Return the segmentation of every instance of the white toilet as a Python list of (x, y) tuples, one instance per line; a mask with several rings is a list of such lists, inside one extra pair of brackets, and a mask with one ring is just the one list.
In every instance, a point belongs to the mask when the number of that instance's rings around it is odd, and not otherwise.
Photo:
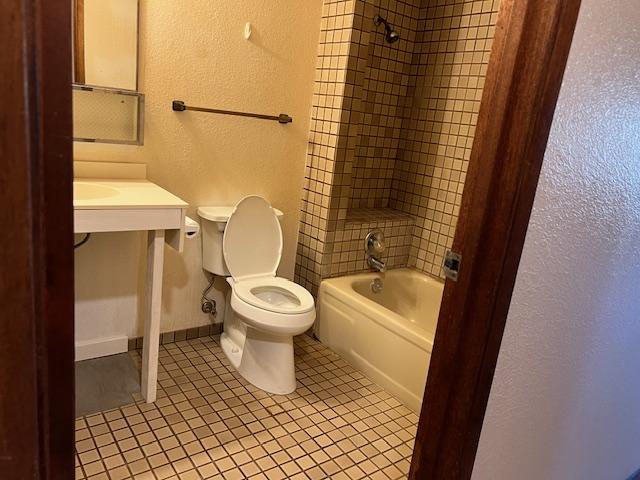
[(277, 277), (276, 272), (282, 253), (282, 233), (278, 217), (283, 213), (272, 208), (266, 200), (258, 196), (247, 196), (234, 207), (199, 207), (198, 214), (202, 220), (203, 268), (216, 275), (230, 277), (227, 280), (231, 286), (224, 317), (224, 332), (221, 337), (222, 348), (228, 359), (243, 377), (257, 387), (271, 393), (284, 394), (293, 392), (296, 387), (293, 344), (293, 336), (303, 333), (312, 326), (315, 319), (314, 299), (306, 289), (286, 279)]

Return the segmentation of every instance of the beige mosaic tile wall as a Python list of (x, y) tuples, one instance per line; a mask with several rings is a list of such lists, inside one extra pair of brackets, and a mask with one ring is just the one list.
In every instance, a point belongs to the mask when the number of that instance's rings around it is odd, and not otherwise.
[[(368, 34), (367, 45), (360, 49), (359, 65), (364, 65), (362, 85), (360, 94), (362, 110), (360, 116), (360, 123), (351, 179), (350, 209), (367, 208), (384, 208), (388, 207), (394, 173), (394, 167), (401, 138), (402, 112), (409, 84), (415, 37), (418, 29), (419, 7), (419, 0), (407, 2), (365, 2), (364, 17), (358, 17), (355, 27), (359, 32)], [(384, 27), (375, 25), (373, 19), (377, 14), (387, 20), (401, 36), (401, 40), (393, 44), (385, 42)], [(360, 81), (356, 79), (358, 86)]]
[[(380, 228), (387, 238), (388, 252), (384, 259), (390, 268), (410, 265), (433, 275), (440, 275), (441, 258), (453, 235), (496, 18), (499, 0), (325, 0), (317, 63), (295, 280), (316, 294), (321, 278), (366, 271), (363, 243), (366, 232)], [(401, 36), (401, 41), (391, 45), (384, 42), (383, 28), (372, 25), (375, 14), (385, 17)]]
[(395, 164), (393, 184), (389, 206), (411, 215), (417, 220), (412, 237), (409, 265), (432, 275), (442, 276), (442, 259), (453, 240), (478, 115), (500, 0), (430, 0), (422, 11), (413, 57), (407, 114), (402, 125), (403, 141)]
[(357, 0), (326, 0), (323, 6), (311, 118), (308, 150), (302, 200), (302, 211), (295, 271), (296, 281), (315, 293), (323, 276), (327, 274), (324, 257), (329, 231), (335, 232), (340, 193), (344, 180), (344, 158), (349, 140), (350, 102), (344, 100), (353, 96), (358, 38), (352, 34)]

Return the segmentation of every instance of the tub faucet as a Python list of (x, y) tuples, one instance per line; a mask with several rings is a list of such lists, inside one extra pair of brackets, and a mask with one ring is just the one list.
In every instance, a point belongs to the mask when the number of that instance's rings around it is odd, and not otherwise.
[(379, 259), (378, 256), (384, 253), (385, 248), (384, 237), (381, 231), (373, 231), (368, 233), (365, 239), (365, 251), (367, 258), (367, 264), (372, 268), (382, 273), (386, 272), (386, 266), (385, 262)]
[(382, 261), (373, 256), (368, 256), (367, 261), (368, 265), (383, 274), (386, 270), (386, 266), (385, 262)]

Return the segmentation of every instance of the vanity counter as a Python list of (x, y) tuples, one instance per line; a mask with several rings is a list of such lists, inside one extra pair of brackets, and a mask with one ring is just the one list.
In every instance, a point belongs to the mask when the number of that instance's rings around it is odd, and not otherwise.
[(148, 180), (140, 178), (131, 179), (79, 178), (74, 180), (74, 233), (83, 233), (138, 231), (147, 231), (147, 305), (145, 315), (141, 381), (142, 395), (148, 403), (156, 400), (159, 344), (162, 297), (162, 281), (165, 243), (181, 253), (184, 243), (184, 228), (186, 211), (188, 204), (181, 199)]
[(187, 208), (188, 204), (176, 196), (152, 182), (141, 179), (92, 179), (85, 178), (74, 180), (74, 209), (100, 209), (145, 208)]

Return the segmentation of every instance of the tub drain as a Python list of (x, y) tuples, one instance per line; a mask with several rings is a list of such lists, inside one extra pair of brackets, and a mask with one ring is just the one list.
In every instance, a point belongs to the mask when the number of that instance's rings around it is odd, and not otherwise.
[(371, 291), (376, 294), (382, 292), (383, 288), (383, 283), (381, 279), (379, 278), (375, 278), (371, 283)]

